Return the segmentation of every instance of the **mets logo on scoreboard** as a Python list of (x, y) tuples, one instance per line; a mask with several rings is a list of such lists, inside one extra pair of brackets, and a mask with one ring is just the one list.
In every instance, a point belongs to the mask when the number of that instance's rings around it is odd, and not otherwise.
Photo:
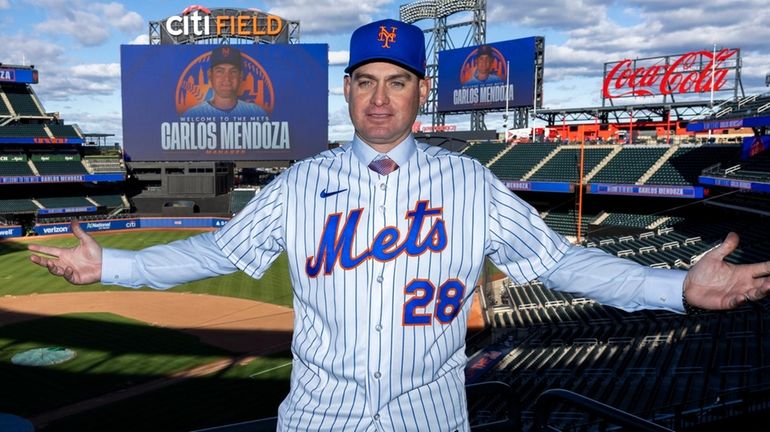
[[(213, 50), (198, 56), (188, 64), (178, 78), (175, 93), (175, 105), (177, 113), (181, 116), (189, 109), (212, 97), (214, 92), (211, 81), (211, 63)], [(241, 66), (241, 79), (237, 92), (239, 100), (256, 104), (269, 114), (273, 111), (276, 97), (272, 81), (270, 77), (262, 65), (250, 55), (241, 50), (240, 55), (242, 61)]]

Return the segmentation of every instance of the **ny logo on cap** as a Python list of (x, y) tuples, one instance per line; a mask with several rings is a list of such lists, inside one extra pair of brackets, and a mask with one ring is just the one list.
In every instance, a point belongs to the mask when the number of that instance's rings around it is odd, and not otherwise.
[(389, 33), (385, 26), (380, 26), (380, 30), (378, 36), (378, 41), (383, 42), (382, 48), (390, 48), (390, 43), (395, 43), (396, 31), (396, 27), (391, 27), (391, 31)]
[(230, 48), (228, 47), (223, 47), (222, 49), (222, 53), (223, 57), (229, 57), (230, 55)]

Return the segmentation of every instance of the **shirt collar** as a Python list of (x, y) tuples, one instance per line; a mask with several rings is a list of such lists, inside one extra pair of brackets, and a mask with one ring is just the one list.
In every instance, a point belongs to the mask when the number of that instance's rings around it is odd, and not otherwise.
[(386, 155), (400, 166), (405, 166), (411, 157), (415, 154), (417, 149), (416, 142), (412, 134), (410, 134), (400, 143), (389, 152), (384, 154), (378, 152), (370, 146), (362, 141), (356, 133), (353, 139), (351, 145), (353, 151), (356, 157), (362, 164), (367, 165), (379, 156)]

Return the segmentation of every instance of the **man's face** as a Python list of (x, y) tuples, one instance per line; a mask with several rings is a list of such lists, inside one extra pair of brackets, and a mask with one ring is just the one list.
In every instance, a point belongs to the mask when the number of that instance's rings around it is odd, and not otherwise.
[(492, 64), (492, 60), (489, 55), (483, 54), (485, 55), (478, 55), (476, 61), (477, 73), (479, 77), (486, 78), (489, 74), (491, 70)]
[(429, 88), (429, 80), (419, 78), (411, 72), (399, 66), (384, 62), (372, 62), (356, 68), (350, 76), (346, 76), (344, 82), (344, 94), (349, 106), (350, 117), (357, 133), (362, 140), (379, 151), (386, 152), (403, 140), (410, 132), (420, 106), (426, 101)]
[(240, 69), (234, 65), (225, 63), (214, 66), (209, 73), (211, 86), (218, 97), (223, 98), (235, 98), (236, 96), (242, 80), (242, 74)]

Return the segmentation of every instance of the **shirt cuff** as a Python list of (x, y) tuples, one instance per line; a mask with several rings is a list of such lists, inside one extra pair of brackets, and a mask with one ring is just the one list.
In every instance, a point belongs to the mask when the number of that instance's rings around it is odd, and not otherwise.
[(107, 285), (119, 285), (133, 287), (133, 268), (135, 260), (136, 251), (103, 248), (102, 254), (101, 283)]
[(675, 312), (684, 313), (684, 309), (682, 299), (683, 286), (687, 271), (679, 270), (648, 268), (645, 280), (645, 285), (649, 288), (644, 290), (644, 300), (647, 306), (651, 308), (669, 310)]

